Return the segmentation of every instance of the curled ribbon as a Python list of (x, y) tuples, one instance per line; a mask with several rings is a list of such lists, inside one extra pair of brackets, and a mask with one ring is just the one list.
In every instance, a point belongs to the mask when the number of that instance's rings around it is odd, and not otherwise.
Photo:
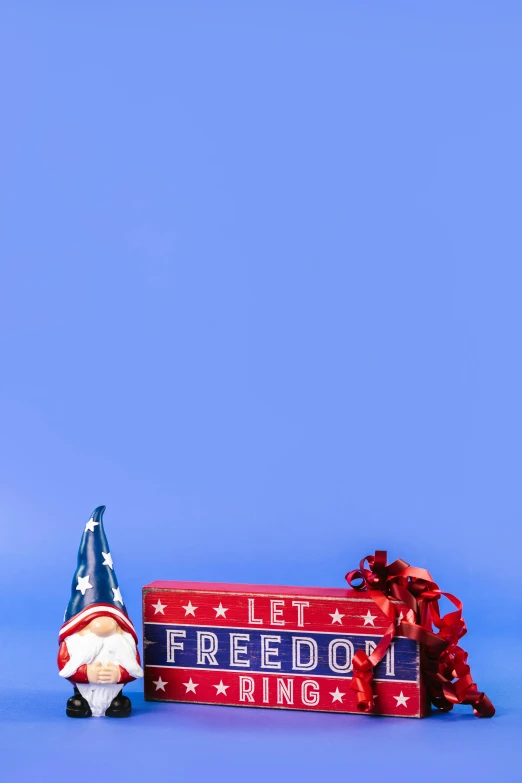
[[(346, 573), (346, 580), (353, 590), (366, 590), (391, 623), (379, 643), (369, 656), (360, 649), (353, 657), (353, 677), (350, 687), (357, 692), (357, 707), (360, 711), (369, 712), (373, 705), (373, 669), (380, 662), (396, 635), (408, 637), (421, 644), (421, 667), (431, 701), (436, 708), (442, 711), (450, 711), (455, 704), (470, 704), (476, 717), (492, 717), (495, 713), (495, 708), (485, 693), (478, 691), (467, 662), (468, 655), (457, 643), (468, 631), (462, 615), (462, 603), (452, 594), (441, 591), (427, 570), (413, 567), (400, 558), (387, 566), (387, 551), (377, 550), (374, 556), (368, 556), (361, 561), (359, 568)], [(457, 609), (441, 617), (439, 609), (439, 600), (444, 595)], [(407, 607), (406, 616), (398, 615), (394, 601), (399, 601)], [(439, 632), (433, 632), (433, 625)]]

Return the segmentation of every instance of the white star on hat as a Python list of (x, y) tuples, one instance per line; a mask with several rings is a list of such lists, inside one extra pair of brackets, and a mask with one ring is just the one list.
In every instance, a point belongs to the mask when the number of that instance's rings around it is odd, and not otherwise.
[(112, 588), (113, 594), (113, 600), (121, 603), (123, 607), (124, 604), (119, 586), (115, 588)]
[(94, 521), (93, 517), (91, 517), (86, 524), (85, 531), (86, 533), (89, 529), (89, 531), (94, 532), (94, 527), (99, 525), (99, 522), (95, 521)]
[(110, 552), (106, 553), (102, 551), (102, 554), (104, 558), (102, 565), (104, 565), (109, 566), (113, 571), (113, 563), (112, 558)]
[(86, 591), (89, 589), (93, 589), (93, 585), (90, 584), (89, 579), (89, 575), (83, 577), (77, 576), (78, 583), (76, 589), (82, 592), (82, 596), (85, 596)]

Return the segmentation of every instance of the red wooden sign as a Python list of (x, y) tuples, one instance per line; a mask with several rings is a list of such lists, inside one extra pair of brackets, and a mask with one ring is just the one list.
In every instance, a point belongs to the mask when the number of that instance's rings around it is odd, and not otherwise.
[[(145, 698), (149, 700), (308, 710), (348, 713), (357, 712), (355, 691), (350, 688), (353, 656), (360, 648), (370, 654), (390, 623), (372, 599), (362, 593), (346, 589), (336, 589), (158, 581), (143, 587)], [(424, 717), (429, 709), (420, 675), (418, 643), (401, 636), (395, 638), (385, 657), (375, 669), (374, 706), (370, 714), (412, 717)], [(406, 613), (406, 608), (398, 604), (397, 609)]]

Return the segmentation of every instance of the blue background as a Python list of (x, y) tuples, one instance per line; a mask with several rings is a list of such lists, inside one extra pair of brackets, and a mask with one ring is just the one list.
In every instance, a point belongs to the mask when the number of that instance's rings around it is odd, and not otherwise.
[[(520, 588), (521, 450), (522, 422), (520, 212), (522, 113), (522, 8), (519, 2), (346, 0), (62, 3), (10, 0), (0, 10), (1, 123), (0, 130), (1, 337), (0, 737), (1, 765), (9, 780), (55, 779), (64, 770), (78, 780), (114, 770), (125, 779), (250, 780), (373, 778), (404, 781), (406, 768), (422, 780), (520, 780)], [(133, 683), (135, 716), (127, 722), (67, 720), (63, 712), (70, 690), (55, 671), (56, 642), (84, 524), (98, 504), (106, 504), (105, 524), (123, 594), (136, 625), (140, 624), (140, 586), (161, 578), (342, 586), (345, 572), (377, 547), (431, 570), (440, 585), (464, 599), (472, 671), (499, 709), (493, 721), (476, 720), (467, 706), (423, 721), (147, 704)]]

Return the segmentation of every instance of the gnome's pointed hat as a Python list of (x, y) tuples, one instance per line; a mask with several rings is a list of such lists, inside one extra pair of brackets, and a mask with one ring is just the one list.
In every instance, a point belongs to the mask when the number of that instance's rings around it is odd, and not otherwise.
[(124, 631), (131, 633), (137, 643), (138, 639), (134, 627), (128, 616), (118, 585), (108, 544), (103, 525), (103, 514), (106, 506), (99, 506), (93, 512), (85, 527), (79, 548), (77, 566), (72, 582), (71, 595), (65, 614), (59, 637), (60, 642), (68, 636), (80, 630), (98, 616), (112, 616)]

